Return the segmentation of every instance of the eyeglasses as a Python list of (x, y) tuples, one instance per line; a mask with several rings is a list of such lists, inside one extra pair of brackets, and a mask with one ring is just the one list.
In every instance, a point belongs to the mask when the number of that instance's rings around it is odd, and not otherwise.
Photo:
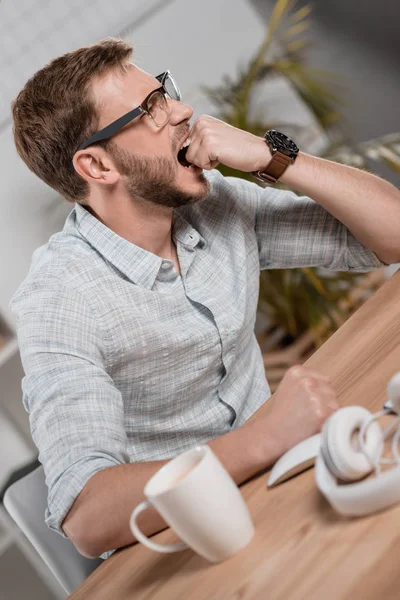
[(76, 151), (84, 149), (96, 143), (109, 138), (127, 124), (144, 113), (148, 115), (157, 127), (163, 126), (168, 120), (170, 116), (170, 107), (167, 101), (167, 97), (174, 100), (181, 101), (181, 95), (180, 91), (170, 72), (166, 71), (155, 78), (161, 83), (161, 86), (149, 93), (140, 106), (130, 111), (107, 126), (93, 135), (82, 144), (79, 147)]

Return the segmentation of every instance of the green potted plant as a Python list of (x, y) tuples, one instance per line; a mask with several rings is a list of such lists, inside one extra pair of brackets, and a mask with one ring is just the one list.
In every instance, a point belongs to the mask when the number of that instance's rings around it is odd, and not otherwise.
[[(234, 126), (261, 136), (270, 128), (281, 129), (289, 135), (294, 129), (270, 119), (253, 113), (252, 102), (255, 90), (262, 83), (267, 87), (274, 76), (283, 76), (311, 112), (328, 142), (318, 156), (370, 171), (370, 161), (382, 161), (400, 174), (400, 133), (393, 134), (358, 144), (351, 144), (344, 134), (344, 120), (338, 107), (343, 103), (340, 97), (341, 78), (336, 74), (314, 69), (307, 65), (305, 51), (311, 42), (301, 37), (310, 24), (309, 16), (312, 8), (308, 5), (294, 11), (296, 0), (277, 0), (263, 42), (247, 66), (238, 70), (236, 78), (225, 76), (219, 87), (203, 89), (215, 107), (218, 117)], [(318, 348), (384, 279), (382, 270), (365, 274), (345, 272), (331, 273), (317, 267), (261, 271), (258, 312), (268, 323), (267, 329), (258, 335), (266, 367), (279, 369), (278, 379), (292, 362), (302, 362)], [(218, 169), (226, 176), (237, 176), (256, 181), (249, 173), (243, 173), (219, 164)], [(287, 189), (281, 182), (276, 187)]]

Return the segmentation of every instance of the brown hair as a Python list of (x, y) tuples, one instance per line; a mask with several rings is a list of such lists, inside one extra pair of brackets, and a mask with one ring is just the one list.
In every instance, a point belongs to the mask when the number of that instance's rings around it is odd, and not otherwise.
[[(89, 193), (89, 184), (73, 169), (72, 158), (79, 145), (99, 128), (99, 117), (90, 85), (95, 77), (101, 76), (113, 68), (117, 68), (124, 73), (126, 61), (132, 56), (133, 48), (123, 40), (115, 38), (107, 38), (95, 44), (80, 48), (54, 59), (30, 78), (11, 105), (13, 118), (13, 131), (16, 148), (19, 155), (31, 171), (70, 202), (79, 202), (83, 204)], [(107, 149), (110, 141), (106, 140), (98, 143)]]

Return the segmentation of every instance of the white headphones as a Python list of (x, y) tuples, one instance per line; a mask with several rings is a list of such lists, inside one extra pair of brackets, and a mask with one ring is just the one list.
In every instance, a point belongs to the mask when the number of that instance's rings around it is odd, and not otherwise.
[[(316, 485), (333, 507), (341, 514), (351, 516), (361, 516), (380, 510), (400, 501), (400, 457), (397, 446), (400, 436), (400, 426), (393, 436), (392, 443), (393, 458), (382, 458), (384, 447), (384, 441), (400, 420), (400, 371), (391, 378), (387, 387), (391, 408), (385, 408), (377, 413), (373, 414), (362, 406), (351, 406), (340, 409), (327, 419), (322, 429), (318, 455), (315, 466)], [(394, 422), (383, 431), (376, 421), (381, 415), (395, 412)], [(380, 464), (396, 464), (396, 468), (380, 473)], [(374, 469), (376, 477), (352, 484), (370, 474)], [(339, 486), (338, 479), (347, 483)]]

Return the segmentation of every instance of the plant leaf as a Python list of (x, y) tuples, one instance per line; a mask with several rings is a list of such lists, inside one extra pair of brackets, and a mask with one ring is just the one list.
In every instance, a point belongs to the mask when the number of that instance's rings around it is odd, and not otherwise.
[(306, 30), (312, 25), (309, 21), (303, 21), (301, 22), (296, 24), (287, 29), (283, 34), (283, 38), (288, 38), (293, 37)]
[(289, 18), (293, 21), (296, 22), (301, 20), (308, 16), (312, 11), (312, 5), (308, 4), (294, 12)]

